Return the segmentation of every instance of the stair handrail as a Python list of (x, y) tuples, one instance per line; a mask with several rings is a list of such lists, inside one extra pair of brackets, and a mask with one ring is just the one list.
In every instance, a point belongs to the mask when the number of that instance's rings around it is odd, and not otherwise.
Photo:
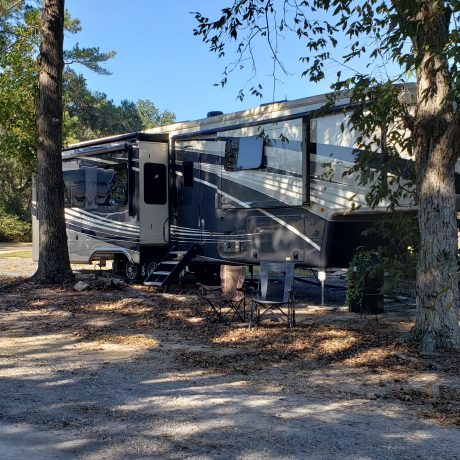
[(170, 238), (166, 239), (166, 233), (165, 231), (166, 227), (166, 223), (170, 220), (170, 216), (168, 216), (163, 223), (163, 238), (164, 242), (168, 243), (170, 242)]

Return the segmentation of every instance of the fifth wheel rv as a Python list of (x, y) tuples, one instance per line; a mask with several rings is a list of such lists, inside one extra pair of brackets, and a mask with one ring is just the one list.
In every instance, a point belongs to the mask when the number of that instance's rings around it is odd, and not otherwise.
[[(340, 128), (350, 101), (344, 96), (327, 112), (318, 112), (327, 102), (327, 95), (260, 106), (253, 109), (224, 115), (219, 113), (204, 119), (177, 123), (140, 133), (125, 134), (77, 144), (65, 149), (62, 154), (65, 189), (65, 214), (71, 263), (114, 260), (114, 268), (132, 279), (142, 275), (152, 284), (159, 286), (167, 284), (187, 265), (197, 270), (219, 264), (237, 264), (254, 265), (262, 261), (293, 261), (299, 266), (322, 268), (347, 266), (357, 247), (366, 243), (362, 232), (387, 212), (387, 202), (371, 210), (364, 199), (368, 189), (358, 184), (356, 175), (342, 175), (354, 162), (355, 135)], [(414, 211), (413, 203), (406, 202), (400, 211)], [(351, 199), (359, 209), (350, 212)], [(34, 256), (38, 258), (38, 244), (34, 244)], [(39, 222), (34, 218), (35, 236)], [(326, 163), (330, 171), (326, 178)]]

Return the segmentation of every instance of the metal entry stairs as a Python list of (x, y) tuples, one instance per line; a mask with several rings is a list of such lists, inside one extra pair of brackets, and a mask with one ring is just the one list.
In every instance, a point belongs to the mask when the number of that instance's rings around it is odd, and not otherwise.
[(176, 244), (171, 249), (164, 257), (152, 273), (151, 272), (143, 283), (144, 285), (157, 287), (161, 288), (171, 284), (178, 279), (181, 273), (189, 261), (197, 254), (198, 250), (197, 245), (186, 245)]

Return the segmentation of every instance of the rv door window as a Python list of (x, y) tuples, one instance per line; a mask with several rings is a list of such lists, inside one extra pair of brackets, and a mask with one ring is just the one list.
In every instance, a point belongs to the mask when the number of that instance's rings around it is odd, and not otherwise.
[(235, 171), (253, 169), (258, 169), (263, 167), (263, 151), (264, 141), (262, 137), (258, 136), (249, 136), (251, 137), (229, 138), (226, 140), (224, 166), (225, 170), (230, 171)]
[(145, 204), (160, 205), (166, 204), (167, 200), (167, 172), (165, 164), (149, 163), (144, 164), (144, 200)]

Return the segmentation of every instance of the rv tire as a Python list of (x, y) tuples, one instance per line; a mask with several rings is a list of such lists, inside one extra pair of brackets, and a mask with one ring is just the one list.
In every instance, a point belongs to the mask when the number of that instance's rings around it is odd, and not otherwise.
[(125, 268), (125, 275), (129, 282), (133, 282), (137, 280), (139, 276), (140, 272), (140, 268), (138, 264), (134, 264), (129, 262), (127, 262)]
[(146, 276), (150, 276), (154, 271), (158, 265), (159, 263), (156, 261), (151, 261), (146, 264), (145, 273)]

